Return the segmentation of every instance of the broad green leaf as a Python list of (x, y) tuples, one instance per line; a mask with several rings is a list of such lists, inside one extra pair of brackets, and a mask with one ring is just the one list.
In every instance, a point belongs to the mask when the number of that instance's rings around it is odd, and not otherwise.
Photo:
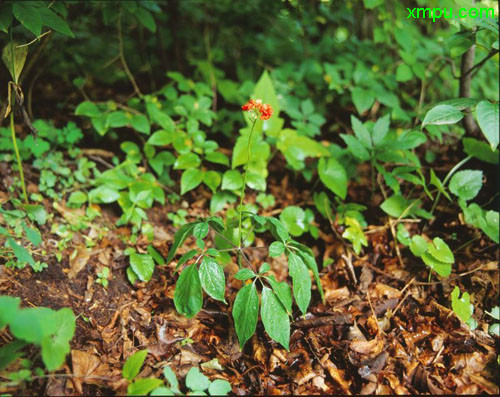
[(425, 117), (422, 124), (422, 128), (428, 125), (434, 125), (453, 124), (461, 120), (464, 116), (464, 114), (454, 106), (446, 105), (437, 105), (428, 112)]
[(409, 203), (401, 194), (395, 194), (385, 200), (380, 206), (381, 209), (389, 215), (395, 218), (397, 218), (402, 215), (409, 205)]
[(286, 128), (280, 131), (276, 145), (276, 146), (283, 154), (289, 165), (296, 170), (300, 170), (304, 168), (306, 158), (311, 157), (315, 157), (328, 156), (329, 154), (328, 150), (320, 143), (310, 138), (298, 134), (296, 130)]
[(346, 198), (347, 190), (347, 175), (345, 169), (335, 158), (331, 157), (327, 160), (320, 158), (318, 165), (318, 173), (321, 180), (325, 185), (327, 187), (342, 199), (344, 200)]
[(396, 72), (396, 81), (401, 82), (406, 82), (412, 79), (413, 77), (413, 73), (411, 69), (408, 65), (404, 64), (401, 64), (397, 67)]
[(386, 116), (379, 118), (373, 127), (373, 131), (372, 135), (373, 145), (376, 146), (380, 145), (383, 141), (389, 131), (390, 121), (390, 115), (389, 112)]
[(18, 310), (15, 317), (10, 319), (9, 324), (9, 329), (14, 337), (35, 344), (40, 345), (45, 338), (52, 335), (56, 332), (58, 324), (53, 321), (55, 311), (48, 308), (29, 308)]
[(219, 173), (215, 171), (206, 171), (203, 178), (203, 183), (205, 183), (211, 190), (214, 194), (216, 192), (217, 188), (221, 183), (222, 178), (221, 177)]
[(6, 325), (7, 325), (10, 320), (16, 317), (17, 310), (19, 310), (20, 298), (16, 297), (6, 296), (0, 296), (0, 331)]
[(174, 164), (174, 169), (186, 169), (197, 168), (201, 164), (201, 160), (199, 156), (195, 153), (189, 152), (190, 153), (181, 154), (177, 159)]
[(212, 258), (208, 256), (203, 256), (202, 262), (200, 266), (199, 273), (200, 278), (203, 289), (206, 293), (214, 299), (221, 301), (226, 303), (224, 295), (225, 295), (225, 277), (224, 272), (221, 266)]
[(45, 224), (48, 217), (48, 214), (43, 205), (39, 204), (25, 204), (21, 207), (27, 212), (29, 218), (34, 221), (38, 223), (39, 225), (43, 225)]
[(133, 115), (130, 121), (131, 126), (137, 131), (144, 134), (149, 135), (150, 133), (150, 124), (148, 119), (145, 115), (141, 114), (137, 114)]
[(79, 207), (84, 204), (87, 200), (87, 194), (81, 191), (76, 191), (72, 193), (71, 194), (68, 199), (68, 205), (73, 205), (71, 206)]
[(193, 236), (198, 239), (204, 239), (207, 235), (209, 231), (209, 227), (208, 223), (204, 222), (199, 222), (194, 226), (193, 231)]
[(244, 345), (255, 332), (258, 318), (259, 306), (259, 301), (257, 291), (253, 283), (245, 286), (239, 291), (235, 299), (232, 313), (235, 325), (235, 329), (240, 343), (240, 348), (243, 348)]
[(148, 254), (140, 254), (136, 252), (132, 252), (130, 256), (130, 266), (141, 281), (146, 281), (146, 282), (150, 280), (154, 271), (155, 265), (152, 256)]
[(41, 234), (38, 230), (30, 228), (23, 221), (22, 226), (27, 237), (33, 245), (38, 246), (41, 244), (42, 240)]
[(274, 111), (273, 117), (277, 117), (280, 112), (280, 108), (278, 98), (271, 78), (268, 72), (265, 70), (262, 74), (254, 89), (254, 99), (261, 99), (263, 103), (270, 104)]
[(490, 144), (492, 150), (495, 150), (497, 148), (499, 141), (499, 131), (500, 127), (499, 120), (499, 104), (494, 104), (488, 101), (483, 101), (478, 104), (476, 108), (476, 112), (478, 123), (483, 133)]
[(441, 262), (448, 263), (454, 263), (455, 259), (453, 254), (448, 245), (441, 239), (441, 238), (437, 237), (433, 239), (433, 244), (429, 244), (427, 252), (435, 258)]
[(267, 334), (275, 341), (281, 344), (287, 350), (289, 350), (290, 326), (290, 320), (285, 308), (272, 290), (266, 287), (263, 287), (262, 292), (261, 317)]
[(438, 103), (438, 105), (447, 105), (452, 106), (460, 110), (464, 110), (468, 108), (476, 105), (479, 101), (478, 99), (470, 98), (453, 98), (455, 99), (446, 100)]
[(229, 170), (224, 173), (224, 174), (222, 178), (222, 184), (221, 189), (226, 190), (236, 190), (240, 189), (243, 185), (243, 178), (238, 170)]
[(144, 8), (139, 6), (136, 10), (134, 14), (138, 19), (142, 25), (152, 32), (156, 32), (156, 25), (155, 21), (151, 12)]
[(174, 304), (178, 312), (189, 318), (193, 317), (198, 313), (201, 308), (203, 303), (202, 288), (198, 269), (196, 264), (193, 264), (186, 267), (181, 273), (177, 281), (174, 293)]
[(306, 265), (313, 273), (315, 281), (317, 285), (318, 290), (323, 301), (324, 301), (324, 294), (319, 275), (318, 268), (314, 255), (311, 249), (307, 247), (302, 244), (295, 242), (291, 244), (299, 250), (295, 253), (301, 257), (303, 261)]
[(285, 282), (278, 282), (272, 275), (265, 278), (270, 284), (274, 292), (283, 306), (286, 310), (289, 315), (293, 314), (292, 313), (292, 293), (289, 285)]
[(483, 175), (482, 171), (476, 170), (462, 170), (454, 174), (450, 181), (449, 186), (450, 191), (464, 201), (468, 201), (476, 197), (480, 190), (482, 186), (482, 179)]
[(4, 48), (2, 54), (2, 59), (5, 65), (9, 71), (11, 75), (14, 82), (17, 83), (20, 75), (23, 69), (26, 59), (28, 51), (28, 47), (24, 46), (19, 48), (19, 44), (15, 42), (8, 42)]
[(371, 90), (367, 90), (357, 87), (352, 90), (351, 96), (354, 104), (358, 113), (361, 114), (368, 110), (373, 105), (375, 98), (374, 94)]
[(288, 233), (286, 229), (283, 225), (278, 219), (271, 217), (266, 217), (267, 222), (271, 232), (276, 239), (280, 239), (283, 242), (285, 242), (290, 238)]
[(160, 146), (165, 146), (171, 144), (173, 140), (174, 136), (172, 132), (164, 130), (159, 130), (155, 132), (149, 137), (149, 138), (147, 142), (149, 145)]
[(204, 175), (203, 171), (198, 169), (192, 168), (184, 171), (181, 177), (181, 195), (183, 195), (189, 191), (195, 189), (203, 180)]
[(425, 264), (431, 268), (433, 270), (439, 275), (443, 277), (447, 277), (451, 274), (452, 266), (451, 264), (446, 262), (442, 262), (438, 260), (433, 256), (426, 252), (421, 257)]
[(366, 148), (365, 148), (357, 138), (351, 135), (344, 134), (340, 134), (341, 138), (343, 139), (352, 155), (358, 159), (362, 161), (366, 161), (370, 159), (370, 155)]
[(165, 265), (165, 260), (161, 254), (152, 246), (154, 245), (150, 245), (147, 247), (147, 251), (158, 265)]
[(210, 382), (208, 378), (202, 373), (200, 371), (198, 367), (191, 367), (186, 376), (186, 387), (193, 391), (200, 391), (208, 389)]
[(224, 396), (230, 393), (232, 390), (231, 384), (227, 381), (222, 379), (215, 379), (215, 380), (211, 382), (208, 391), (211, 396)]
[(494, 152), (491, 148), (486, 142), (483, 142), (473, 138), (463, 138), (462, 142), (464, 146), (464, 152), (467, 154), (487, 163), (499, 165), (499, 153), (497, 148)]
[(471, 317), (473, 312), (473, 307), (470, 302), (470, 295), (465, 291), (460, 298), (461, 292), (460, 290), (456, 285), (451, 295), (452, 301), (452, 308), (453, 310), (460, 320), (466, 323)]
[(234, 276), (234, 278), (238, 280), (244, 281), (255, 277), (256, 275), (251, 269), (245, 268), (241, 268)]
[(18, 261), (23, 264), (29, 264), (30, 266), (34, 266), (35, 262), (31, 254), (27, 249), (20, 245), (16, 243), (14, 239), (10, 238), (7, 238), (7, 243), (13, 251)]
[(291, 252), (288, 258), (289, 268), (289, 273), (293, 281), (293, 293), (296, 303), (301, 311), (305, 316), (311, 297), (311, 280), (308, 269), (304, 263), (301, 257)]
[(303, 234), (307, 230), (307, 226), (305, 222), (305, 213), (300, 207), (294, 206), (289, 206), (282, 211), (280, 215), (280, 220), (287, 230), (292, 236), (299, 236)]
[(75, 110), (75, 115), (91, 117), (92, 118), (100, 116), (102, 114), (98, 107), (94, 103), (89, 101), (85, 101), (85, 102), (80, 103)]
[(410, 244), (409, 247), (411, 251), (415, 256), (420, 257), (428, 250), (430, 244), (421, 236), (417, 235), (414, 235), (412, 239)]
[(141, 378), (128, 385), (127, 390), (127, 396), (144, 396), (149, 394), (149, 393), (163, 384), (163, 382), (161, 379), (151, 378)]
[(170, 366), (166, 365), (163, 370), (163, 374), (168, 383), (169, 386), (171, 390), (177, 393), (175, 394), (180, 394), (179, 389), (179, 384), (177, 378), (175, 374)]
[(14, 2), (12, 11), (15, 17), (24, 27), (30, 31), (36, 36), (40, 36), (42, 28), (42, 20), (40, 16), (38, 7), (33, 7), (23, 2)]
[(220, 152), (210, 152), (205, 155), (205, 160), (206, 160), (213, 163), (229, 166), (229, 161), (228, 157), (224, 154)]
[(365, 148), (369, 149), (373, 146), (372, 145), (370, 134), (368, 130), (362, 122), (358, 119), (355, 116), (351, 115), (351, 123), (354, 133), (356, 137), (359, 141)]
[(280, 256), (280, 255), (284, 253), (285, 249), (285, 248), (284, 244), (280, 241), (274, 241), (269, 247), (269, 256), (274, 257)]
[(68, 25), (65, 20), (55, 13), (48, 8), (44, 7), (38, 7), (37, 11), (41, 18), (43, 25), (44, 25), (56, 31), (72, 38), (75, 37), (73, 33)]
[(51, 321), (53, 321), (56, 326), (56, 330), (54, 334), (44, 338), (41, 345), (42, 349), (42, 358), (47, 370), (52, 371), (58, 369), (64, 362), (66, 356), (70, 351), (69, 343), (74, 335), (76, 326), (74, 313), (68, 308), (63, 308), (53, 314)]

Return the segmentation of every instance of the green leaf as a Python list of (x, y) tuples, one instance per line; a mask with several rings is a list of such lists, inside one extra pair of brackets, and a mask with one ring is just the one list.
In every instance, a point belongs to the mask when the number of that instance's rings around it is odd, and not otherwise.
[(134, 14), (138, 19), (142, 25), (152, 32), (156, 32), (156, 24), (151, 12), (150, 12), (144, 8), (139, 6), (136, 10)]
[(284, 253), (285, 249), (285, 248), (284, 244), (280, 241), (274, 241), (269, 247), (269, 256), (274, 257), (280, 256), (280, 255)]
[(210, 152), (205, 155), (205, 160), (206, 160), (213, 163), (229, 166), (229, 161), (228, 157), (224, 154), (220, 152)]
[(149, 138), (147, 142), (149, 145), (158, 146), (165, 146), (171, 144), (173, 140), (173, 133), (169, 131), (163, 130), (159, 130), (155, 132), (149, 137)]
[(177, 394), (180, 394), (179, 389), (179, 384), (177, 378), (175, 374), (170, 366), (166, 365), (163, 370), (163, 374), (168, 383), (169, 387)]
[(478, 123), (483, 133), (490, 144), (492, 150), (495, 150), (497, 148), (499, 141), (499, 131), (500, 127), (499, 120), (499, 104), (494, 104), (488, 101), (483, 101), (478, 104), (476, 108), (476, 112)]
[(373, 105), (375, 98), (373, 93), (371, 90), (367, 90), (357, 87), (352, 90), (351, 97), (352, 95), (352, 100), (355, 106), (358, 113), (361, 114), (368, 110)]
[(467, 201), (472, 199), (477, 196), (482, 186), (482, 179), (483, 175), (482, 171), (476, 170), (464, 170), (458, 172), (454, 174), (450, 181), (449, 188), (452, 193), (457, 196), (462, 200)]
[(344, 134), (340, 134), (341, 138), (343, 139), (352, 155), (361, 161), (365, 161), (369, 160), (371, 156), (367, 150), (355, 136)]
[(449, 105), (454, 107), (460, 110), (464, 110), (468, 108), (476, 105), (479, 101), (479, 100), (472, 98), (453, 98), (455, 99), (446, 100), (438, 103), (438, 105)]
[(435, 174), (433, 169), (431, 169), (430, 174), (430, 184), (435, 186), (438, 190), (440, 192), (449, 200), (451, 201), (451, 199), (448, 193), (445, 189), (442, 183), (438, 177)]
[(186, 267), (181, 273), (177, 281), (174, 293), (174, 304), (178, 312), (189, 318), (193, 317), (198, 313), (202, 306), (203, 302), (202, 289), (199, 272), (196, 264), (193, 264)]
[(222, 184), (221, 189), (224, 190), (236, 190), (240, 189), (243, 185), (243, 179), (239, 171), (235, 170), (229, 170), (224, 173), (224, 174), (222, 178)]
[(33, 245), (38, 246), (41, 244), (42, 240), (41, 234), (38, 230), (30, 228), (23, 221), (22, 226), (27, 237)]
[(183, 255), (181, 257), (178, 261), (177, 266), (176, 264), (175, 270), (176, 270), (185, 263), (189, 260), (193, 258), (198, 252), (198, 250), (194, 249), (191, 250), (187, 252)]
[(491, 148), (486, 142), (483, 142), (473, 138), (463, 138), (462, 142), (464, 146), (464, 152), (467, 154), (487, 163), (499, 165), (499, 154), (498, 149), (494, 151)]
[(149, 394), (149, 393), (163, 384), (163, 382), (161, 379), (149, 378), (141, 378), (132, 383), (128, 385), (127, 390), (127, 396), (144, 396)]
[(232, 390), (231, 384), (227, 381), (222, 379), (215, 379), (212, 383), (211, 381), (208, 391), (211, 396), (224, 396), (230, 393)]
[(189, 152), (190, 153), (181, 154), (177, 159), (174, 164), (174, 169), (184, 169), (197, 168), (201, 164), (201, 160), (199, 156), (195, 153)]
[(30, 343), (34, 343), (40, 345), (45, 337), (52, 335), (56, 330), (57, 325), (52, 320), (55, 312), (53, 310), (46, 308), (30, 308), (26, 309), (18, 310), (15, 317), (10, 319), (9, 326), (10, 331), (14, 337)]
[(289, 268), (289, 273), (293, 281), (293, 293), (296, 302), (299, 308), (304, 315), (306, 314), (311, 298), (311, 280), (308, 269), (303, 261), (301, 257), (291, 252), (288, 258)]
[(209, 227), (208, 223), (204, 222), (199, 222), (194, 226), (193, 231), (193, 236), (198, 239), (204, 239), (207, 235), (209, 231)]
[(456, 285), (451, 295), (452, 301), (452, 308), (453, 310), (460, 320), (466, 323), (471, 317), (473, 312), (473, 307), (470, 302), (470, 295), (465, 291), (460, 298), (461, 291)]
[(48, 214), (43, 205), (37, 204), (25, 204), (21, 206), (27, 214), (30, 219), (36, 222), (40, 225), (44, 225), (45, 224), (48, 217)]
[(44, 7), (40, 7), (36, 9), (42, 20), (43, 25), (47, 26), (52, 29), (67, 36), (74, 38), (75, 37), (73, 33), (68, 25), (65, 20), (55, 13), (48, 8)]
[(381, 118), (379, 118), (373, 127), (373, 132), (372, 137), (374, 147), (375, 146), (379, 146), (383, 141), (389, 131), (390, 121), (390, 114), (387, 114), (387, 115)]
[(13, 5), (13, 14), (18, 21), (26, 28), (32, 32), (36, 37), (40, 36), (42, 27), (42, 20), (39, 13), (39, 9), (22, 3), (23, 2), (15, 2)]
[(428, 112), (425, 117), (422, 124), (422, 128), (428, 125), (436, 125), (453, 124), (461, 120), (464, 116), (464, 114), (454, 106), (446, 105), (437, 105)]
[(277, 118), (280, 112), (279, 101), (271, 78), (268, 72), (264, 71), (261, 76), (255, 87), (254, 92), (254, 99), (261, 99), (263, 103), (270, 104), (274, 111), (273, 117)]
[(31, 266), (35, 266), (35, 262), (32, 256), (28, 250), (22, 246), (16, 243), (12, 238), (8, 238), (7, 243), (13, 251), (18, 261), (23, 264), (28, 264)]
[(325, 185), (327, 187), (342, 199), (344, 200), (346, 198), (347, 190), (347, 175), (345, 170), (343, 166), (334, 158), (330, 157), (327, 161), (323, 158), (320, 159), (318, 165), (318, 170), (319, 176), (321, 180)]
[(287, 350), (289, 350), (290, 326), (290, 320), (285, 308), (272, 290), (266, 287), (263, 287), (262, 292), (261, 317), (267, 334), (275, 341), (281, 344)]
[(404, 64), (401, 64), (397, 67), (396, 72), (396, 81), (401, 82), (406, 82), (412, 79), (413, 77), (413, 73), (411, 69), (408, 65)]
[(134, 252), (130, 256), (130, 265), (133, 270), (140, 280), (146, 282), (150, 280), (154, 271), (155, 265), (152, 256), (148, 254), (141, 254)]
[(133, 115), (130, 121), (131, 126), (137, 131), (144, 134), (149, 135), (150, 133), (150, 124), (148, 119), (145, 115), (141, 114), (137, 114)]
[(87, 200), (87, 194), (81, 191), (76, 191), (72, 193), (71, 194), (68, 199), (68, 205), (79, 207), (84, 204)]
[(270, 284), (274, 292), (283, 306), (286, 310), (289, 315), (293, 314), (292, 313), (292, 293), (289, 285), (285, 282), (278, 282), (272, 275), (265, 278)]
[(428, 266), (438, 274), (443, 277), (448, 277), (451, 273), (452, 267), (450, 263), (442, 262), (438, 260), (431, 255), (427, 252), (421, 256), (421, 257), (425, 264)]
[(245, 268), (243, 268), (239, 270), (238, 271), (234, 276), (235, 279), (243, 281), (250, 279), (255, 277), (256, 275), (251, 269)]
[(205, 292), (214, 299), (221, 301), (226, 303), (224, 295), (225, 295), (225, 277), (224, 272), (221, 266), (212, 258), (208, 256), (204, 256), (202, 262), (200, 266), (199, 273), (202, 287)]
[(235, 329), (240, 343), (240, 348), (243, 348), (244, 345), (255, 332), (258, 318), (259, 306), (259, 301), (257, 292), (254, 283), (245, 286), (239, 291), (235, 299), (232, 313), (235, 325)]
[(14, 82), (17, 83), (20, 75), (23, 69), (26, 59), (28, 51), (28, 47), (26, 46), (18, 48), (19, 44), (15, 42), (9, 43), (3, 48), (2, 59), (5, 65), (9, 71), (11, 75)]
[(169, 251), (166, 261), (168, 264), (172, 260), (179, 246), (182, 245), (186, 238), (192, 235), (194, 227), (198, 223), (194, 222), (195, 223), (189, 223), (184, 225), (178, 229), (174, 236), (174, 241)]
[(85, 101), (85, 102), (80, 103), (75, 110), (75, 115), (91, 117), (92, 118), (100, 116), (102, 114), (98, 107), (94, 103), (89, 101)]
[(202, 170), (192, 168), (184, 171), (181, 177), (181, 195), (183, 195), (189, 191), (195, 189), (203, 180), (204, 174)]
[(198, 367), (191, 367), (186, 376), (185, 382), (187, 387), (193, 391), (200, 391), (208, 389), (210, 382), (208, 378), (202, 373), (200, 371)]
[(8, 324), (10, 320), (15, 318), (17, 314), (16, 314), (19, 309), (20, 298), (16, 297), (6, 296), (0, 296), (0, 330), (2, 330), (4, 326)]
[(147, 247), (147, 251), (158, 265), (165, 265), (165, 260), (161, 254), (152, 246), (154, 245), (150, 245)]
[(441, 238), (437, 237), (433, 239), (433, 244), (429, 244), (427, 252), (435, 258), (441, 262), (448, 263), (454, 263), (455, 259), (453, 254), (448, 245), (441, 239)]
[(324, 294), (322, 286), (320, 280), (319, 276), (318, 267), (313, 253), (311, 249), (303, 245), (296, 242), (292, 242), (292, 245), (299, 250), (295, 253), (301, 257), (303, 261), (306, 265), (310, 271), (312, 271), (318, 290), (323, 301), (324, 301)]
[(409, 205), (409, 203), (401, 194), (395, 194), (385, 200), (380, 206), (382, 210), (392, 217), (397, 218), (403, 214), (403, 213)]
[(368, 130), (361, 121), (354, 116), (351, 116), (351, 123), (354, 133), (356, 137), (361, 143), (365, 148), (369, 149), (373, 146), (372, 145), (370, 134)]
[(305, 222), (306, 215), (304, 211), (300, 207), (294, 206), (289, 206), (282, 211), (280, 215), (280, 220), (285, 227), (288, 232), (293, 236), (299, 236), (303, 234), (307, 230), (307, 226)]
[(410, 250), (415, 256), (420, 257), (428, 250), (430, 244), (421, 236), (417, 235), (413, 236), (413, 237), (409, 246)]
[(64, 362), (66, 356), (70, 351), (69, 341), (73, 338), (76, 326), (74, 313), (68, 308), (65, 308), (53, 313), (51, 321), (55, 324), (56, 328), (54, 335), (46, 336), (42, 341), (42, 358), (47, 370), (52, 371), (58, 369)]
[(217, 188), (220, 184), (222, 179), (219, 173), (215, 171), (206, 171), (203, 178), (203, 183), (205, 183), (211, 190), (215, 195)]

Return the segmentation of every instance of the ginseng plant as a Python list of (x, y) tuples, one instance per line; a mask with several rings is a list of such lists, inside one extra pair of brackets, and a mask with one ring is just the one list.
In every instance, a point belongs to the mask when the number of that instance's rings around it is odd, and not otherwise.
[[(176, 271), (182, 269), (176, 284), (174, 295), (174, 303), (178, 312), (188, 317), (193, 317), (201, 310), (203, 303), (203, 291), (213, 299), (226, 303), (225, 294), (226, 281), (223, 267), (220, 263), (223, 254), (235, 255), (240, 268), (233, 278), (242, 281), (242, 287), (238, 292), (232, 306), (232, 314), (241, 349), (255, 332), (260, 311), (261, 320), (268, 335), (288, 350), (290, 335), (290, 318), (293, 314), (293, 299), (302, 314), (306, 314), (311, 298), (311, 270), (322, 300), (324, 296), (319, 277), (317, 264), (311, 249), (292, 239), (280, 221), (273, 217), (260, 216), (243, 209), (247, 173), (251, 158), (251, 143), (255, 125), (258, 120), (268, 120), (273, 114), (272, 107), (258, 99), (251, 100), (242, 106), (242, 110), (247, 112), (251, 123), (247, 149), (248, 154), (237, 213), (238, 217), (228, 218), (225, 222), (219, 216), (213, 216), (183, 225), (175, 234), (174, 241), (167, 258), (167, 262), (172, 261), (178, 249), (190, 235), (196, 239), (197, 249), (191, 249), (177, 260)], [(273, 274), (270, 265), (264, 261), (257, 270), (250, 258), (252, 249), (267, 249), (269, 257), (277, 257), (283, 254), (288, 258), (288, 273), (292, 281), (292, 289), (286, 280), (278, 281)], [(251, 247), (244, 245), (242, 222), (251, 223), (251, 230), (256, 233), (270, 232), (275, 240), (267, 247)], [(212, 237), (209, 247), (205, 241), (208, 236)]]

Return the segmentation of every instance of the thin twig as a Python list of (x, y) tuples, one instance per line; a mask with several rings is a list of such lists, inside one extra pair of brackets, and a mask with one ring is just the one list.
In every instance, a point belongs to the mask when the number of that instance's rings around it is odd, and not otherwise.
[(128, 66), (124, 56), (123, 45), (122, 28), (121, 25), (121, 13), (120, 11), (118, 18), (117, 27), (118, 25), (118, 30), (119, 52), (119, 57), (125, 72), (134, 88), (135, 93), (142, 99), (143, 95), (140, 90), (136, 82), (134, 77), (131, 72)]

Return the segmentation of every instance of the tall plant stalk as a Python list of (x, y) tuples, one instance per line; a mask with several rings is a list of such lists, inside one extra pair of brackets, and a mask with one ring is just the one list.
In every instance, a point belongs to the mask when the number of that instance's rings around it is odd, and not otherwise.
[(238, 211), (239, 213), (239, 219), (238, 236), (239, 238), (238, 247), (241, 251), (242, 245), (242, 208), (245, 191), (246, 182), (248, 169), (250, 163), (251, 157), (251, 150), (252, 136), (257, 119), (256, 118), (253, 122), (249, 136), (249, 140), (247, 148), (248, 159), (246, 164), (240, 196), (240, 202)]

